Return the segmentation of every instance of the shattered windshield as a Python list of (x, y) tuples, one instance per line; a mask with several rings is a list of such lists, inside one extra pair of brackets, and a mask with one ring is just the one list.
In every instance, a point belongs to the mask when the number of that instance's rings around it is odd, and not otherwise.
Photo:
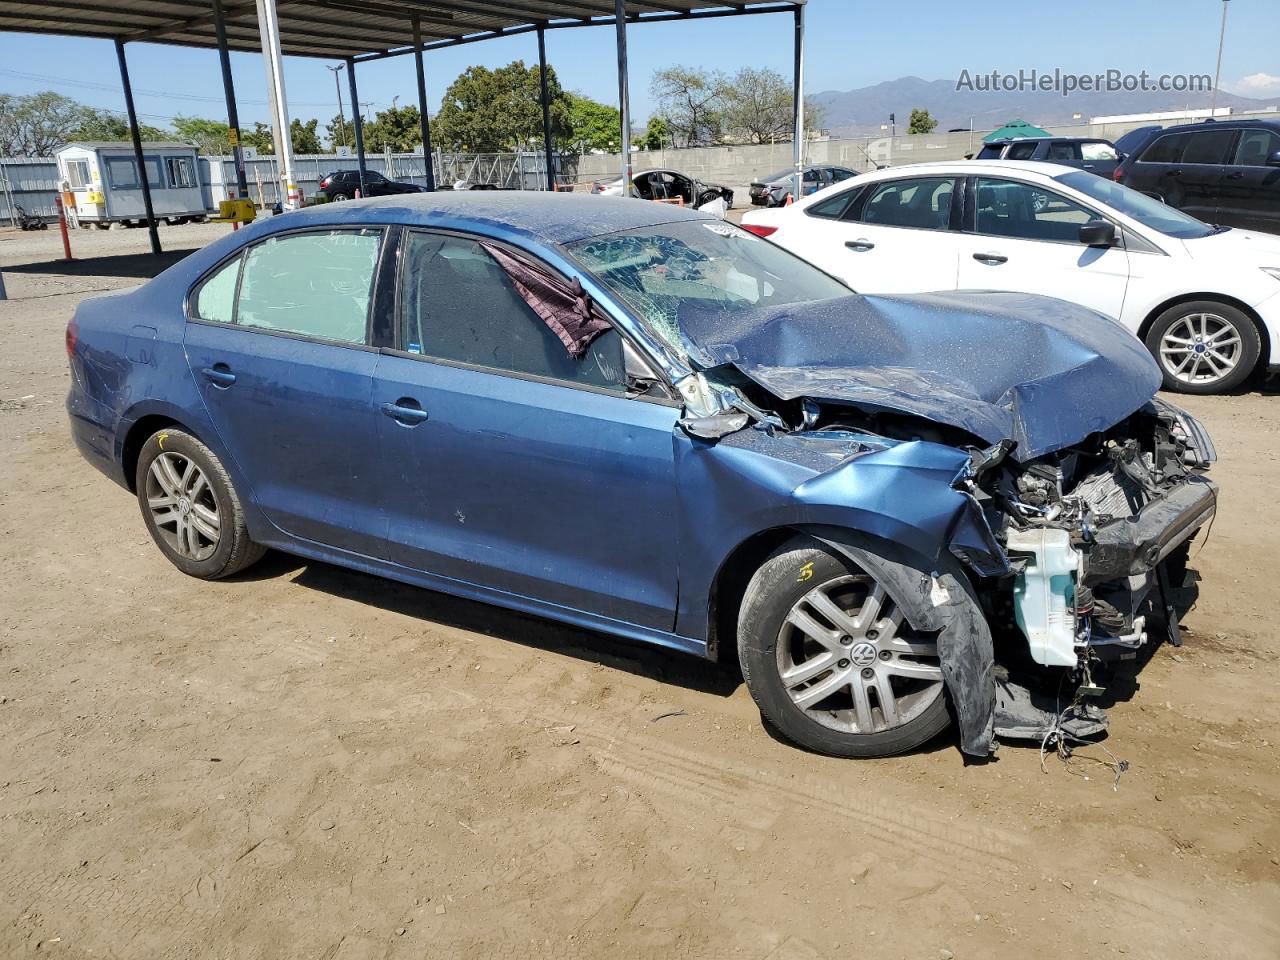
[(781, 248), (734, 225), (720, 220), (692, 220), (642, 227), (578, 241), (566, 247), (580, 263), (646, 322), (650, 329), (683, 358), (689, 354), (679, 319), (694, 310), (705, 318), (708, 313), (728, 317), (751, 310), (824, 300), (851, 294), (847, 286)]

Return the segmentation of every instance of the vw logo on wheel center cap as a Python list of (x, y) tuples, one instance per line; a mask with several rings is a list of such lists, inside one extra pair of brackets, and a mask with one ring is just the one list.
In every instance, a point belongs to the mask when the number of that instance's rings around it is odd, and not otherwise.
[(865, 667), (874, 663), (877, 655), (876, 650), (873, 644), (866, 642), (861, 642), (853, 647), (850, 651), (850, 658), (854, 665), (861, 667)]
[(178, 500), (178, 506), (180, 514), (187, 515), (191, 509), (191, 504), (188, 498), (183, 497)]

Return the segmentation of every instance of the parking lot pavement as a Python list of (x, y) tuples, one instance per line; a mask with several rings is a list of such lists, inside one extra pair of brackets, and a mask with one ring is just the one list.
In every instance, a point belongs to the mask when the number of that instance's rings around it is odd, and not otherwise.
[[(1280, 428), (1274, 389), (1185, 402), (1212, 430), (1220, 452), (1221, 513), (1191, 562), (1204, 578), (1182, 649), (1158, 648), (1134, 682), (1113, 685), (1109, 753), (1131, 764), (1116, 786), (1099, 747), (1081, 750), (1073, 766), (1006, 744), (995, 763), (966, 766), (950, 739), (891, 761), (839, 761), (803, 753), (770, 736), (733, 670), (278, 554), (235, 580), (210, 584), (183, 577), (152, 547), (132, 498), (80, 460), (66, 432), (64, 326), (76, 304), (91, 292), (132, 284), (149, 271), (145, 230), (76, 234), (82, 265), (59, 266), (57, 235), (0, 234), (0, 258), (13, 300), (0, 303), (0, 532), (0, 956), (351, 958), (532, 956), (707, 958), (1166, 957), (1262, 958), (1280, 956), (1280, 702), (1275, 694), (1280, 641), (1275, 625)], [(198, 246), (227, 227), (162, 228), (166, 246)]]

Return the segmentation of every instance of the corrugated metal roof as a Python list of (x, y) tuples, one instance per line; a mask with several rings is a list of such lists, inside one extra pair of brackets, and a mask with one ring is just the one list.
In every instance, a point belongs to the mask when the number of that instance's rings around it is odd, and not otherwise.
[[(412, 50), (412, 17), (418, 17), (425, 48), (471, 42), (535, 29), (579, 26), (613, 22), (614, 0), (277, 0), (283, 54), (327, 58), (388, 56)], [(131, 0), (125, 5), (106, 0), (0, 0), (0, 31), (83, 36), (207, 47), (216, 46), (212, 0)], [(625, 0), (629, 21), (640, 22), (790, 10), (806, 0)], [(252, 0), (223, 0), (228, 46), (236, 51), (261, 51), (256, 5)]]
[[(59, 151), (74, 147), (96, 150), (101, 149), (118, 149), (132, 152), (133, 148), (132, 141), (73, 141), (68, 143)], [(143, 151), (152, 150), (193, 150), (198, 149), (190, 144), (167, 141), (142, 141)]]

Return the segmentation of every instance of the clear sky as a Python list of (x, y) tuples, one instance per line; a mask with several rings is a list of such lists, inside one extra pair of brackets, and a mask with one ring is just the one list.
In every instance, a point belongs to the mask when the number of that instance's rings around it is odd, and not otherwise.
[[(972, 73), (1036, 68), (1088, 73), (1114, 68), (1129, 72), (1213, 74), (1222, 6), (1219, 0), (1124, 0), (1071, 6), (1058, 0), (1006, 0), (1000, 3), (958, 3), (953, 0), (810, 0), (807, 17), (806, 91), (845, 90), (911, 75), (930, 80), (955, 78), (963, 68)], [(648, 81), (655, 70), (678, 62), (731, 72), (745, 65), (791, 71), (791, 16), (783, 14), (631, 27), (629, 31), (632, 110), (639, 124), (653, 108)], [(96, 107), (123, 108), (113, 45), (109, 41), (0, 33), (0, 91), (23, 94), (51, 88)], [(133, 43), (127, 49), (138, 108), (145, 121), (161, 125), (176, 113), (225, 119), (216, 51)], [(1222, 70), (1222, 87), (1244, 95), (1280, 98), (1280, 0), (1231, 0)], [(608, 103), (618, 102), (613, 27), (548, 31), (548, 56), (564, 86)], [(537, 62), (536, 38), (531, 34), (431, 52), (427, 57), (428, 90), (432, 113), (449, 82), (469, 65), (499, 66), (515, 59)], [(336, 112), (333, 76), (319, 59), (286, 58), (286, 86), (293, 117), (329, 120)], [(359, 66), (360, 99), (382, 110), (398, 96), (401, 105), (417, 100), (411, 56)], [(242, 125), (266, 119), (264, 70), (258, 54), (231, 54)]]

